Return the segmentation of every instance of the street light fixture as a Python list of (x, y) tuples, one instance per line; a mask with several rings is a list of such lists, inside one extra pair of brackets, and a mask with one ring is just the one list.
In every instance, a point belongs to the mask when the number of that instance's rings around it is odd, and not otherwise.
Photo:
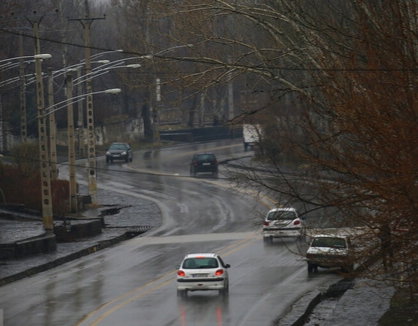
[(114, 89), (110, 89), (103, 91), (104, 93), (109, 94), (115, 95), (121, 92), (121, 89), (117, 88), (112, 88)]
[[(16, 57), (0, 60), (0, 69), (2, 69), (4, 65), (5, 66), (12, 64), (11, 60), (29, 59), (49, 59), (53, 56), (50, 54), (37, 54), (29, 56), (24, 56)], [(4, 62), (6, 62), (6, 64), (1, 64)]]
[(37, 54), (33, 56), (35, 60), (36, 59), (40, 59), (43, 60), (52, 58), (52, 55), (50, 54)]

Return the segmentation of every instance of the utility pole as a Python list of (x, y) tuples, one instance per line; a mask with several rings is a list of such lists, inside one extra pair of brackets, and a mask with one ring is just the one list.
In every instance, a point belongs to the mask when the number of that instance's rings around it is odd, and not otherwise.
[(39, 18), (29, 22), (33, 25), (35, 41), (35, 57), (36, 79), (37, 102), (38, 114), (39, 151), (40, 157), (41, 190), (42, 200), (42, 217), (45, 230), (52, 233), (53, 231), (53, 221), (52, 198), (51, 190), (49, 157), (48, 148), (47, 129), (44, 98), (44, 91), (42, 73), (42, 65), (41, 67), (42, 58), (39, 58), (40, 52), (39, 27), (42, 17)]
[(50, 147), (51, 167), (51, 179), (55, 181), (58, 177), (57, 161), (56, 138), (56, 125), (54, 107), (54, 101), (53, 78), (53, 73), (52, 68), (48, 68), (48, 106), (50, 109), (51, 113), (48, 112), (49, 120), (50, 133), (49, 142)]
[[(84, 30), (85, 46), (85, 54), (86, 76), (88, 76), (86, 79), (86, 104), (87, 126), (87, 147), (88, 169), (88, 189), (92, 205), (97, 205), (97, 178), (96, 171), (97, 173), (96, 150), (96, 143), (94, 119), (93, 99), (92, 90), (91, 65), (90, 40), (90, 31), (92, 23), (96, 20), (103, 20), (106, 18), (90, 18), (88, 13), (87, 18), (73, 19), (68, 19), (71, 21), (79, 21), (82, 25)], [(88, 10), (88, 5), (86, 0), (86, 6)]]
[(69, 190), (70, 209), (71, 213), (77, 213), (77, 199), (76, 182), (75, 159), (75, 150), (74, 127), (73, 106), (73, 102), (72, 100), (73, 96), (72, 87), (73, 89), (72, 74), (68, 73), (66, 78), (67, 86), (67, 93), (68, 105), (67, 110), (68, 118), (68, 126), (67, 130), (68, 136), (68, 144), (69, 166)]
[[(233, 78), (231, 68), (230, 69), (229, 67), (230, 71), (228, 74), (228, 112), (227, 116), (229, 120), (232, 120), (234, 117), (234, 105), (233, 86)], [(231, 63), (231, 58), (228, 58), (228, 63)]]
[[(78, 126), (78, 152), (80, 156), (84, 156), (84, 112), (83, 101), (77, 101), (78, 117), (77, 128)], [(77, 91), (77, 95), (81, 95), (82, 93), (82, 83), (79, 83), (78, 86)], [(81, 76), (81, 66), (77, 71), (77, 79), (80, 80)]]
[(19, 55), (21, 58), (19, 61), (19, 66), (20, 88), (20, 114), (21, 120), (20, 118), (21, 136), (21, 142), (24, 143), (27, 141), (27, 126), (26, 103), (26, 92), (25, 69), (25, 65), (23, 57), (23, 35), (21, 31), (19, 37)]

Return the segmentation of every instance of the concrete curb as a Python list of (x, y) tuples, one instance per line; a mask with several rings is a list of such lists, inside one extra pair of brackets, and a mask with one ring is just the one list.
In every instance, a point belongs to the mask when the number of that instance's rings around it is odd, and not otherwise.
[(311, 314), (314, 309), (321, 301), (322, 293), (314, 291), (315, 292), (310, 292), (306, 294), (293, 304), (288, 313), (282, 318), (276, 321), (275, 324), (279, 326), (303, 326), (308, 318), (309, 314)]
[(325, 292), (310, 292), (303, 296), (297, 301), (293, 304), (290, 310), (284, 318), (278, 320), (276, 323), (279, 326), (303, 326), (307, 321), (309, 317), (317, 306), (322, 302), (330, 298), (339, 297), (343, 296), (348, 289), (352, 289), (354, 286), (354, 280), (346, 278), (330, 284)]

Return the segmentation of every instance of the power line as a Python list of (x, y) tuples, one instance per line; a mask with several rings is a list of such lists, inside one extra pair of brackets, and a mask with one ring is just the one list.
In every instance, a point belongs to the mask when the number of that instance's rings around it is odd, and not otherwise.
[[(261, 70), (274, 70), (287, 71), (322, 72), (320, 71), (327, 72), (414, 72), (418, 71), (418, 68), (396, 68), (392, 69), (388, 68), (321, 68), (299, 67), (279, 67), (275, 66), (270, 67), (248, 66), (249, 67)], [(220, 65), (220, 61), (211, 61), (206, 58), (203, 60), (198, 57), (163, 57), (179, 61), (199, 63), (204, 63), (210, 65)], [(79, 48), (86, 48), (85, 44), (81, 44), (61, 41), (43, 37), (39, 37), (39, 40), (62, 45), (70, 45)], [(21, 33), (13, 31), (4, 28), (0, 28), (0, 32), (17, 36)], [(128, 55), (141, 56), (147, 55), (147, 53), (141, 53), (130, 51), (124, 51), (120, 52)], [(112, 51), (112, 49), (89, 45), (89, 48), (98, 51)], [(23, 36), (29, 38), (34, 39), (33, 35), (22, 33)], [(79, 21), (82, 19), (70, 19)], [(98, 17), (93, 19), (99, 19)]]

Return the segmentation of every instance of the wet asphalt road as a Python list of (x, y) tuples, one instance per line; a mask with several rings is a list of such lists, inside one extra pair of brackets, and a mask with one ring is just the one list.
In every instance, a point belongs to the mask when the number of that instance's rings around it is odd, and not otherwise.
[[(143, 237), (138, 237), (97, 253), (27, 279), (0, 288), (0, 303), (4, 310), (6, 325), (158, 325), (269, 325), (286, 311), (294, 301), (308, 291), (316, 289), (338, 277), (332, 273), (326, 273), (319, 277), (311, 278), (307, 275), (304, 262), (299, 259), (304, 246), (292, 240), (275, 243), (266, 247), (261, 240), (258, 226), (254, 226), (258, 214), (268, 208), (248, 192), (244, 194), (231, 189), (221, 166), (219, 179), (214, 179), (210, 176), (200, 176), (192, 179), (188, 174), (188, 162), (195, 151), (215, 151), (220, 159), (242, 153), (242, 144), (224, 142), (215, 144), (196, 145), (135, 153), (134, 160), (127, 168), (121, 164), (106, 165), (104, 159), (98, 162), (98, 183), (100, 190), (117, 192), (121, 201), (134, 204), (136, 200), (149, 200), (156, 204), (162, 213), (161, 226), (150, 231)], [(230, 297), (225, 301), (214, 292), (191, 293), (187, 299), (177, 299), (175, 288), (175, 267), (186, 253), (212, 251), (220, 253), (226, 262), (231, 264)], [(85, 179), (85, 169), (77, 168), (77, 179), (81, 184)]]

